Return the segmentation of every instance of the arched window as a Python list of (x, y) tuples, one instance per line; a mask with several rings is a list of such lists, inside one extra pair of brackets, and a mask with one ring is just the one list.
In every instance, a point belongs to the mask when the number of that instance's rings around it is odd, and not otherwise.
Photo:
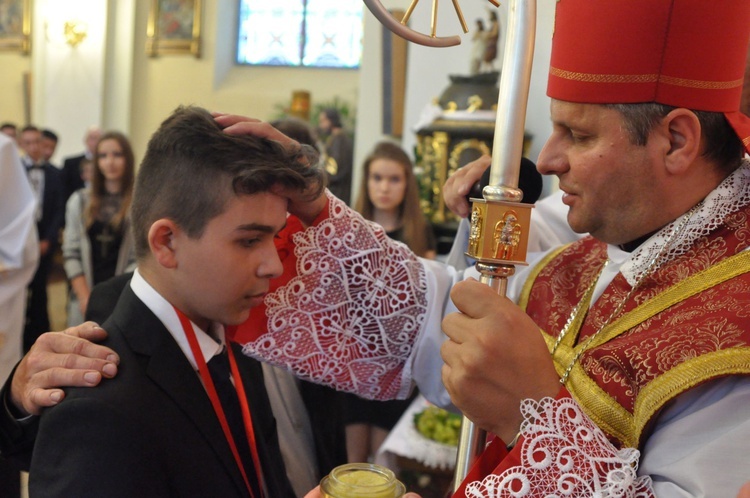
[(359, 68), (362, 46), (362, 19), (363, 3), (353, 0), (240, 0), (237, 60), (239, 64), (275, 66), (296, 66), (342, 68)]

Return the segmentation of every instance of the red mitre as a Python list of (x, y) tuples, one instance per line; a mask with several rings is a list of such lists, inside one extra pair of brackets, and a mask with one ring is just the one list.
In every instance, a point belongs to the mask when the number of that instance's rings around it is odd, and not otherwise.
[(739, 112), (750, 32), (750, 0), (558, 0), (555, 22), (547, 93), (552, 98), (571, 102), (590, 103), (629, 103), (654, 102), (697, 110), (723, 112), (746, 147), (750, 152), (750, 119)]

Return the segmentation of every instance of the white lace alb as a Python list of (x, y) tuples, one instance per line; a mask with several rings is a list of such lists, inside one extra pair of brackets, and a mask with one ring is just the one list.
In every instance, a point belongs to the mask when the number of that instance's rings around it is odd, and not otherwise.
[(521, 408), (524, 418), (521, 430), (522, 440), (520, 444), (520, 465), (509, 468), (499, 474), (493, 474), (467, 485), (465, 495), (470, 498), (535, 497), (596, 497), (600, 498), (631, 497), (653, 497), (649, 476), (637, 477), (638, 450), (630, 448), (617, 451), (609, 442), (602, 431), (585, 415), (578, 404), (571, 398), (554, 399), (544, 398), (540, 401), (526, 400), (522, 402)]
[(423, 323), (427, 309), (426, 298), (427, 285), (424, 266), (404, 244), (391, 240), (380, 226), (366, 220), (329, 193), (329, 217), (319, 224), (294, 235), (297, 274), (288, 283), (266, 297), (268, 332), (256, 340), (244, 345), (244, 353), (293, 372), (299, 377), (372, 399), (390, 399), (406, 397), (411, 389), (411, 381), (403, 370)]

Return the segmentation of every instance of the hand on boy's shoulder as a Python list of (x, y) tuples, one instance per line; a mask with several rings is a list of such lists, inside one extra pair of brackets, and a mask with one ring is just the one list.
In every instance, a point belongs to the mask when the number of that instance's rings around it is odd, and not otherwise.
[(15, 410), (22, 416), (39, 415), (43, 408), (57, 405), (64, 397), (63, 387), (92, 387), (98, 385), (103, 378), (111, 378), (116, 375), (120, 357), (111, 349), (91, 342), (104, 340), (108, 334), (94, 322), (85, 322), (84, 324), (70, 328), (62, 332), (48, 332), (40, 336), (18, 365), (13, 375), (10, 392), (10, 400)]

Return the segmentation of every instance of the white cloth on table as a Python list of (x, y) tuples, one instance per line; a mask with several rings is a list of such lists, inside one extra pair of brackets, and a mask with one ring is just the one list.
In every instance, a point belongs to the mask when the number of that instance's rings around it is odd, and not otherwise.
[(413, 417), (430, 406), (434, 406), (421, 395), (418, 395), (403, 414), (389, 434), (377, 452), (376, 460), (391, 454), (415, 460), (428, 467), (445, 470), (454, 469), (456, 460), (457, 447), (439, 443), (431, 440), (422, 435), (416, 428)]

